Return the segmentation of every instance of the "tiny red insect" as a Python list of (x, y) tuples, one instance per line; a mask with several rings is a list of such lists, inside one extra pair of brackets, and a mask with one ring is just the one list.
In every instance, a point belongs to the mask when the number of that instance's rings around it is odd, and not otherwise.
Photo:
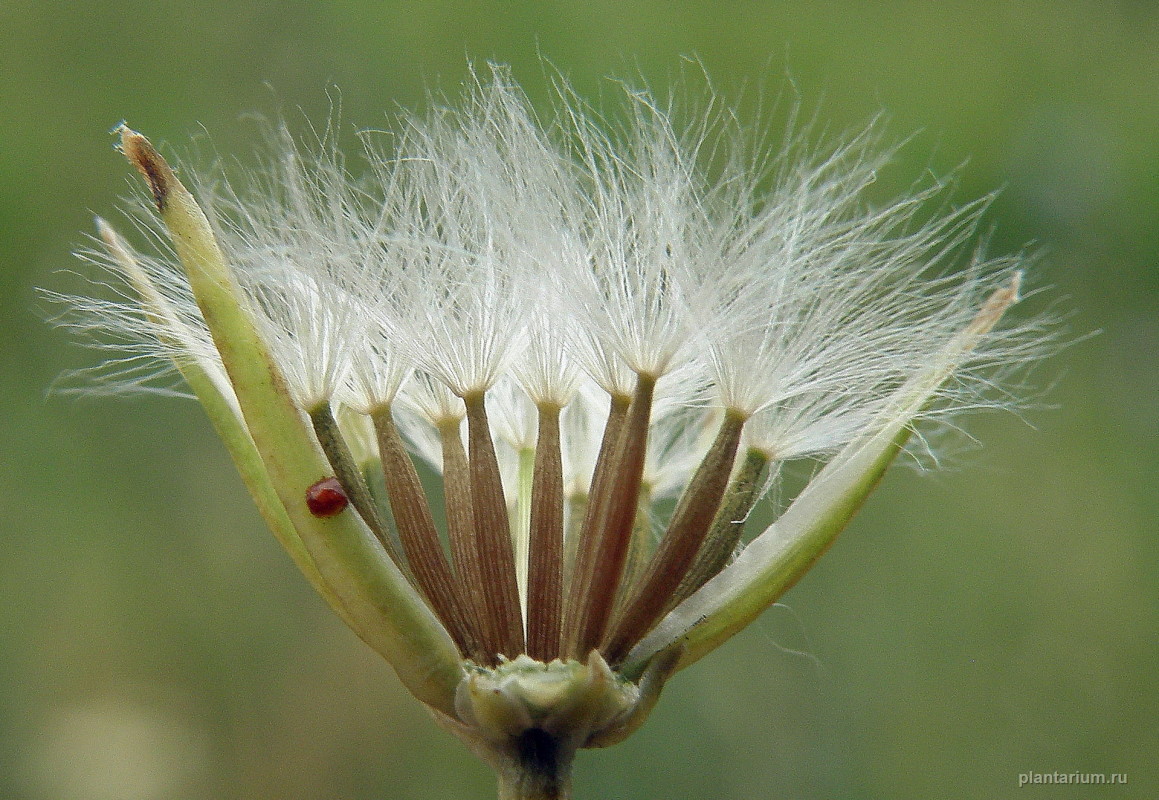
[(336, 515), (345, 509), (349, 503), (349, 499), (338, 480), (334, 477), (329, 477), (321, 480), (307, 488), (306, 497), (307, 506), (313, 515), (319, 517), (327, 517)]

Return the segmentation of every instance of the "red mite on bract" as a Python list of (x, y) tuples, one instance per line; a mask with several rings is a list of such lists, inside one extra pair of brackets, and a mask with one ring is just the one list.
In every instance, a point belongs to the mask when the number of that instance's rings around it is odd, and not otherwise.
[(345, 509), (349, 503), (349, 499), (338, 480), (334, 477), (327, 477), (308, 487), (306, 494), (306, 502), (311, 513), (318, 517), (327, 517), (336, 515)]

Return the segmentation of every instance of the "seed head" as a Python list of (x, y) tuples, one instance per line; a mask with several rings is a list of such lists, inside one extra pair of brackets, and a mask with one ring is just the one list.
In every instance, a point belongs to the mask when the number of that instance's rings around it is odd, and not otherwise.
[[(171, 360), (210, 411), (272, 526), (318, 589), (451, 729), (507, 766), (534, 755), (564, 769), (574, 748), (617, 741), (641, 723), (667, 677), (742, 628), (797, 580), (851, 517), (921, 417), (1010, 402), (993, 378), (1044, 354), (1043, 321), (1001, 325), (1021, 291), (1023, 256), (990, 258), (971, 244), (989, 199), (928, 214), (947, 191), (941, 183), (871, 206), (864, 193), (895, 152), (881, 144), (880, 123), (829, 144), (795, 122), (777, 147), (716, 97), (692, 114), (641, 90), (624, 92), (624, 124), (611, 125), (562, 86), (554, 116), (541, 118), (502, 67), (472, 78), (461, 102), (401, 117), (391, 144), (369, 143), (367, 175), (353, 177), (330, 125), (303, 143), (277, 125), (261, 169), (243, 177), (193, 171), (192, 194), (145, 138), (124, 128), (121, 148), (146, 179), (161, 224), (141, 222), (142, 231), (173, 242), (140, 256), (101, 221), (102, 251), (83, 253), (124, 283), (116, 301), (72, 298), (72, 324), (128, 342), (128, 360), (113, 372), (137, 384), (139, 358)], [(785, 462), (805, 457), (828, 461), (774, 525), (745, 544), (745, 519)], [(412, 454), (442, 475), (445, 531), (439, 531)], [(665, 519), (657, 502), (677, 500)]]

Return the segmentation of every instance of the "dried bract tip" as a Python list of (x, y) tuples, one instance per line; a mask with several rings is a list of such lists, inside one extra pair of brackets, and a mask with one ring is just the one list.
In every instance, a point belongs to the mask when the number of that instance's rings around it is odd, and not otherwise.
[(981, 334), (991, 330), (1009, 308), (1020, 300), (1020, 292), (1023, 276), (1022, 270), (1017, 270), (1013, 274), (1008, 284), (994, 291), (983, 305), (967, 330), (971, 334)]
[(147, 180), (157, 208), (161, 212), (165, 211), (170, 193), (175, 177), (172, 170), (146, 137), (122, 124), (116, 130), (120, 137), (120, 150)]

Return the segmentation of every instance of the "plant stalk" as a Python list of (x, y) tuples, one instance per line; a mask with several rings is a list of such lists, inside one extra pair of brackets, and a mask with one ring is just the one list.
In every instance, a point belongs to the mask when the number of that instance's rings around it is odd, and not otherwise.
[(571, 769), (574, 758), (574, 747), (540, 728), (530, 728), (515, 739), (511, 752), (503, 757), (496, 768), (499, 800), (571, 800)]

